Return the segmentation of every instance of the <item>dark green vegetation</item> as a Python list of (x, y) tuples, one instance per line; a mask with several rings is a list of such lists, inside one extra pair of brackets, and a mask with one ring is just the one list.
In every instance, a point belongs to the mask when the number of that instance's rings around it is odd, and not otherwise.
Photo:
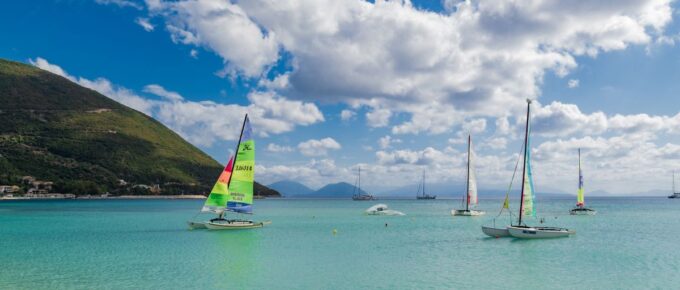
[[(41, 180), (55, 181), (54, 192), (82, 194), (96, 194), (106, 192), (114, 194), (151, 194), (150, 190), (143, 187), (132, 187), (136, 184), (160, 185), (160, 194), (203, 194), (208, 192), (223, 168), (219, 163), (154, 119), (118, 103), (94, 91), (80, 86), (60, 76), (23, 64), (0, 59), (0, 184), (13, 184), (22, 176), (29, 175)], [(278, 196), (278, 193), (256, 183), (255, 192), (268, 196)], [(128, 185), (120, 185), (123, 179)]]

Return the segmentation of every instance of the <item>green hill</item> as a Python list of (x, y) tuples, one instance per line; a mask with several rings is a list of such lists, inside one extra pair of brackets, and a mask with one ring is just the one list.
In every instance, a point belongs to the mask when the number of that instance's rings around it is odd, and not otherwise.
[[(133, 193), (144, 194), (149, 192), (132, 184), (160, 185), (161, 194), (196, 193), (207, 193), (222, 169), (222, 165), (154, 119), (114, 101), (94, 91), (80, 86), (62, 77), (25, 64), (0, 59), (0, 184), (18, 183), (19, 177), (28, 175), (44, 180), (55, 182), (55, 192), (94, 193), (107, 192), (125, 194)], [(256, 183), (256, 191), (264, 195), (279, 195), (275, 192)], [(128, 185), (120, 185), (123, 179)]]

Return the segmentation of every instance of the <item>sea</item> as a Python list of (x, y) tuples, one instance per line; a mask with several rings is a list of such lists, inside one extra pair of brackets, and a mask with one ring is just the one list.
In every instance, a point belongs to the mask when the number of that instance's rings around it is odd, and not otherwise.
[[(491, 238), (484, 235), (480, 227), (486, 224), (506, 225), (511, 221), (506, 212), (497, 217), (503, 200), (481, 199), (478, 208), (488, 213), (480, 217), (452, 217), (449, 210), (460, 206), (460, 199), (354, 201), (348, 200), (256, 199), (254, 215), (246, 217), (258, 220), (271, 220), (271, 224), (261, 229), (225, 231), (189, 230), (186, 222), (191, 219), (208, 219), (209, 215), (197, 215), (203, 200), (50, 200), (0, 201), (0, 289), (680, 289), (680, 200), (661, 198), (632, 198), (589, 198), (586, 205), (599, 211), (596, 216), (570, 216), (568, 212), (575, 202), (571, 199), (546, 199), (537, 201), (537, 218), (528, 220), (529, 224), (565, 227), (577, 231), (572, 237), (547, 240), (522, 240), (511, 238)], [(377, 203), (385, 203), (392, 209), (404, 212), (406, 216), (366, 216), (364, 210)], [(516, 201), (510, 201), (516, 212)]]

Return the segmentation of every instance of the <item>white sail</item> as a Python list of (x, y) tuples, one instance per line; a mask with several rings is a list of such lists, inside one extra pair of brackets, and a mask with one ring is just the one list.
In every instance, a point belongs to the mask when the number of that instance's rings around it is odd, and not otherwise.
[(474, 152), (472, 148), (472, 142), (470, 138), (469, 151), (469, 169), (468, 184), (469, 182), (468, 191), (468, 205), (475, 205), (478, 203), (477, 190), (477, 186), (474, 163)]

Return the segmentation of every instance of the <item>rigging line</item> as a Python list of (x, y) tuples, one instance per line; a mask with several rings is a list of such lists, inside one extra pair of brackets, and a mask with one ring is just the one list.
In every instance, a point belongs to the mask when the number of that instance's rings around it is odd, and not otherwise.
[[(519, 162), (522, 157), (521, 154), (518, 157), (513, 173), (510, 184), (509, 185), (508, 190), (506, 194), (507, 199), (508, 197), (508, 203), (509, 201), (509, 196), (516, 174)], [(504, 203), (499, 213), (496, 217), (500, 216), (504, 209), (505, 201), (504, 199)], [(520, 147), (520, 152), (523, 152), (525, 144), (522, 144), (521, 149)], [(508, 210), (512, 217), (512, 212), (508, 207)]]

